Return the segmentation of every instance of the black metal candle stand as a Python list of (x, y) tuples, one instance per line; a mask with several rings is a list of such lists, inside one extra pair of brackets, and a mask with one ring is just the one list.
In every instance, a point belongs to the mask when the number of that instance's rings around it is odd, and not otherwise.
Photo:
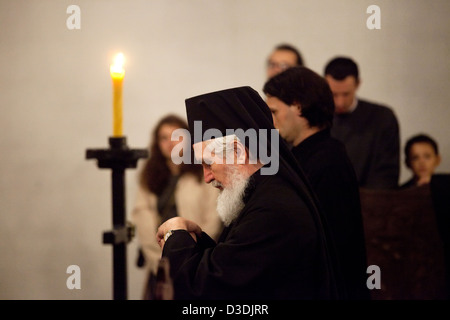
[(113, 245), (113, 296), (114, 300), (127, 300), (127, 272), (126, 245), (131, 241), (134, 236), (134, 228), (131, 224), (126, 222), (125, 176), (125, 170), (129, 168), (136, 168), (138, 159), (149, 157), (147, 149), (129, 149), (127, 145), (126, 137), (109, 137), (109, 149), (88, 149), (86, 152), (86, 159), (97, 159), (98, 167), (102, 169), (112, 169), (112, 218), (113, 230), (104, 232), (103, 235), (103, 243)]

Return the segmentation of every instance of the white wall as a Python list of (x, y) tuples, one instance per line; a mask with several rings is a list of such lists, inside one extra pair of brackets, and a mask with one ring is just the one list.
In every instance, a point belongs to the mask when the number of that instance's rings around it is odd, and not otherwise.
[[(320, 73), (328, 60), (336, 54), (352, 55), (360, 66), (362, 81), (360, 96), (392, 106), (400, 121), (402, 144), (410, 135), (424, 131), (435, 137), (439, 142), (443, 158), (439, 171), (450, 172), (450, 114), (449, 59), (450, 1), (399, 0), (395, 1), (271, 0), (94, 0), (0, 0), (0, 178), (0, 299), (112, 299), (112, 246), (102, 244), (102, 232), (111, 229), (111, 179), (109, 170), (97, 168), (95, 160), (85, 160), (86, 149), (107, 147), (107, 138), (112, 134), (111, 81), (108, 68), (114, 54), (122, 50), (127, 59), (124, 87), (124, 132), (131, 148), (146, 148), (150, 131), (159, 118), (169, 111), (184, 115), (184, 99), (201, 93), (248, 84), (260, 92), (265, 80), (264, 63), (274, 45), (286, 41), (300, 48), (309, 67)], [(136, 243), (129, 243), (129, 299), (140, 299), (143, 278), (143, 272), (135, 267)], [(73, 263), (81, 267), (82, 290), (68, 290), (66, 268)], [(73, 3), (81, 7), (81, 30), (70, 30), (66, 27), (67, 7)], [(381, 7), (381, 30), (368, 30), (366, 9), (372, 3)], [(127, 173), (127, 208), (129, 214), (134, 196), (137, 170), (131, 168)], [(408, 173), (403, 167), (401, 181), (408, 179)]]

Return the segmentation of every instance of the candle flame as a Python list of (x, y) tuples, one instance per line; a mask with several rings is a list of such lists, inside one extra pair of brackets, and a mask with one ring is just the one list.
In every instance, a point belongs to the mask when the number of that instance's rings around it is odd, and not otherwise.
[(125, 61), (125, 57), (124, 57), (123, 53), (119, 53), (115, 56), (114, 61), (114, 63), (110, 68), (111, 73), (116, 73), (123, 74), (124, 72), (123, 66)]

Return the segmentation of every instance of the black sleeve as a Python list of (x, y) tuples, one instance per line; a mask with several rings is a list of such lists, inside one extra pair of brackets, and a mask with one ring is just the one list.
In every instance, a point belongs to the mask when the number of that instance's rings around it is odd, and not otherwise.
[[(169, 259), (175, 295), (175, 300), (190, 299), (237, 299), (269, 297), (274, 294), (273, 289), (289, 287), (285, 294), (308, 294), (312, 291), (311, 276), (305, 276), (300, 280), (296, 278), (305, 275), (309, 275), (314, 271), (309, 257), (316, 254), (315, 240), (316, 230), (310, 230), (311, 222), (307, 221), (302, 222), (297, 215), (286, 214), (282, 209), (277, 212), (272, 210), (268, 211), (260, 207), (246, 215), (230, 232), (227, 240), (211, 247), (204, 246), (204, 243), (213, 244), (205, 238), (196, 243), (187, 232), (176, 232), (167, 240), (162, 254)], [(292, 281), (279, 281), (287, 275), (293, 275), (302, 286), (292, 290)], [(283, 274), (277, 275), (280, 261), (283, 261)], [(304, 257), (303, 264), (299, 263), (299, 257)], [(296, 254), (291, 254), (294, 247)]]
[(372, 169), (367, 178), (367, 184), (372, 188), (379, 188), (394, 189), (398, 187), (399, 174), (400, 168), (400, 149), (399, 126), (396, 116), (391, 110), (387, 110), (379, 122), (381, 128), (375, 144), (374, 156)]
[(170, 266), (170, 272), (172, 277), (178, 273), (184, 261), (193, 256), (200, 253), (205, 249), (215, 246), (215, 241), (208, 235), (204, 232), (199, 236), (196, 243), (188, 232), (184, 230), (175, 230), (171, 236), (167, 240), (164, 246), (163, 250), (162, 255), (169, 258)]

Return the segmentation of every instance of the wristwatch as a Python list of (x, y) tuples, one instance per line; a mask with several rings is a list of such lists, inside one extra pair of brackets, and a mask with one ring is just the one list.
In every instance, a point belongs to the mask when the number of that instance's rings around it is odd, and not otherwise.
[(169, 230), (164, 236), (164, 241), (166, 242), (169, 237), (173, 234), (175, 230)]

